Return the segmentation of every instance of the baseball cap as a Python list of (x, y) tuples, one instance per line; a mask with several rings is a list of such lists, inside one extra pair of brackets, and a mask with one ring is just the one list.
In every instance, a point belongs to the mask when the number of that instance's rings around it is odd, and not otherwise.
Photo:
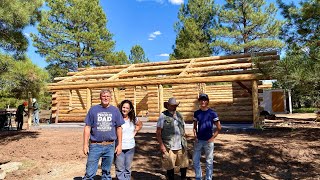
[(201, 93), (199, 96), (198, 100), (209, 100), (209, 98), (207, 94)]

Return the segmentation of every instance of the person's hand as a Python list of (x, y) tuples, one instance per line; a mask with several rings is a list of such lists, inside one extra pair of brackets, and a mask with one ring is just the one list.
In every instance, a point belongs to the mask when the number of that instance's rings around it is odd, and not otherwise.
[(164, 154), (166, 151), (167, 153), (166, 146), (165, 148), (164, 144), (160, 144), (160, 151)]
[(136, 130), (134, 130), (134, 135), (133, 136), (135, 137), (138, 131)]
[(214, 142), (215, 137), (214, 139), (213, 135), (208, 141), (209, 142)]
[(83, 147), (83, 153), (87, 156), (89, 152), (89, 147), (85, 145)]
[(197, 134), (195, 129), (193, 129), (193, 132), (195, 140), (197, 139)]
[(121, 154), (122, 150), (122, 149), (121, 145), (117, 145), (119, 146), (116, 146), (115, 151), (116, 156), (119, 156)]

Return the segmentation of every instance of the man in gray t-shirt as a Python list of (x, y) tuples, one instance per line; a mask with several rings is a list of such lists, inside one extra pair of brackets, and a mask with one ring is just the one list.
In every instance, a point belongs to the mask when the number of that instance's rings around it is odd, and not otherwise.
[(161, 159), (163, 168), (167, 170), (167, 176), (169, 180), (174, 180), (174, 167), (179, 165), (181, 174), (181, 179), (186, 179), (186, 171), (189, 164), (187, 154), (187, 144), (185, 136), (185, 123), (180, 113), (176, 109), (179, 104), (174, 97), (167, 100), (169, 101), (164, 103), (164, 107), (168, 110), (162, 112), (158, 120), (157, 125), (157, 129), (156, 133), (162, 155)]

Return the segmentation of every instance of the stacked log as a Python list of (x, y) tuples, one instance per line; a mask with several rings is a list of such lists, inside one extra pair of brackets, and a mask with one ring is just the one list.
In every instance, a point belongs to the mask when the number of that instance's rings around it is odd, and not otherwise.
[(164, 85), (164, 91), (163, 98), (165, 102), (167, 102), (169, 98), (173, 97), (173, 91), (174, 91), (171, 84), (170, 86), (168, 85)]
[(86, 109), (87, 103), (86, 105), (87, 99), (86, 94), (86, 90), (66, 90), (64, 91), (59, 91), (57, 100), (59, 101), (59, 109), (57, 114), (59, 122), (65, 122), (84, 121), (84, 119), (86, 115)]
[[(219, 86), (217, 87), (216, 92), (220, 91), (221, 95), (217, 95), (212, 97), (217, 101), (213, 100), (212, 103), (213, 105), (218, 114), (221, 121), (232, 121), (245, 122), (252, 121), (252, 100), (251, 96), (247, 90), (242, 87), (237, 83), (236, 82), (232, 82), (227, 85)], [(251, 87), (250, 82), (245, 84), (248, 86), (251, 90)]]
[[(148, 115), (149, 121), (155, 121), (158, 119), (160, 112), (164, 110), (163, 103), (173, 96), (182, 104), (177, 108), (183, 115), (186, 120), (192, 120), (193, 113), (198, 107), (197, 97), (199, 93), (204, 92), (208, 94), (210, 98), (210, 106), (216, 109), (222, 121), (252, 121), (254, 115), (257, 111), (256, 104), (257, 100), (252, 98), (252, 91), (256, 91), (256, 88), (251, 85), (262, 77), (266, 79), (269, 77), (263, 77), (258, 73), (260, 66), (258, 69), (253, 62), (254, 57), (258, 57), (260, 62), (271, 62), (280, 59), (276, 52), (265, 52), (267, 53), (245, 54), (241, 54), (229, 56), (216, 56), (200, 58), (176, 60), (164, 62), (158, 62), (88, 68), (83, 68), (76, 72), (69, 72), (67, 77), (59, 77), (55, 78), (56, 83), (51, 83), (48, 87), (52, 93), (52, 116), (56, 118), (56, 122), (83, 121), (86, 113), (91, 106), (100, 103), (99, 94), (101, 89), (109, 88), (113, 91), (113, 95), (111, 104), (117, 106), (123, 99), (128, 99), (133, 102), (138, 116)], [(217, 82), (223, 82), (223, 84), (217, 84)]]
[(192, 121), (193, 119), (193, 115), (194, 111), (198, 109), (197, 103), (197, 99), (199, 92), (199, 85), (197, 84), (190, 84), (186, 85), (174, 85), (172, 86), (173, 92), (173, 96), (178, 100), (176, 101), (180, 102), (179, 106), (177, 109), (182, 115), (185, 121)]
[(58, 92), (53, 92), (52, 95), (52, 100), (51, 98), (52, 103), (51, 112), (51, 121), (57, 123), (58, 123), (58, 115), (59, 105), (58, 101), (59, 103), (58, 99), (59, 95), (58, 97)]
[(149, 86), (147, 87), (148, 97), (147, 104), (148, 110), (147, 114), (149, 122), (150, 121), (157, 121), (160, 113), (159, 99), (158, 86)]
[[(253, 54), (242, 54), (244, 55), (222, 56), (217, 56), (202, 58), (197, 58), (192, 61), (190, 59), (165, 62), (151, 63), (144, 63), (127, 66), (119, 66), (92, 68), (79, 72), (72, 72), (73, 76), (56, 83), (49, 84), (49, 88), (53, 91), (61, 89), (71, 89), (90, 88), (107, 87), (122, 86), (138, 86), (143, 85), (176, 84), (202, 83), (219, 82), (227, 82), (245, 80), (252, 80), (260, 78), (257, 73), (258, 69), (253, 65), (251, 56)], [(258, 59), (261, 61), (271, 61), (278, 60), (279, 56), (274, 52), (270, 52), (266, 53), (257, 53), (256, 56), (262, 56)], [(98, 76), (103, 76), (105, 74), (114, 74), (112, 77), (104, 79)], [(79, 76), (85, 76), (87, 75), (91, 76), (90, 79), (79, 79)]]
[(143, 86), (137, 86), (136, 89), (136, 101), (135, 99), (136, 105), (136, 115), (138, 116), (145, 117), (147, 113), (148, 109), (148, 107), (146, 105), (148, 101), (148, 98), (147, 87)]

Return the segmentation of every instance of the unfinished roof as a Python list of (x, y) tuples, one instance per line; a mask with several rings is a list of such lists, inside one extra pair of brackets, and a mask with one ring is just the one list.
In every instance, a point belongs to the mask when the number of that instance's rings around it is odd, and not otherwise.
[(204, 83), (211, 82), (227, 82), (243, 80), (250, 80), (261, 79), (259, 72), (252, 61), (255, 58), (259, 58), (259, 61), (267, 62), (270, 61), (279, 60), (279, 56), (275, 50), (271, 52), (267, 52), (250, 54), (245, 54), (225, 56), (215, 56), (200, 58), (185, 59), (162, 62), (155, 62), (135, 64), (110, 66), (106, 66), (87, 68), (82, 68), (77, 72), (69, 72), (67, 77), (59, 77), (55, 78), (56, 83), (49, 84), (49, 90), (56, 91), (66, 89), (74, 89), (95, 88), (110, 87), (133, 86), (147, 85), (170, 84)]

